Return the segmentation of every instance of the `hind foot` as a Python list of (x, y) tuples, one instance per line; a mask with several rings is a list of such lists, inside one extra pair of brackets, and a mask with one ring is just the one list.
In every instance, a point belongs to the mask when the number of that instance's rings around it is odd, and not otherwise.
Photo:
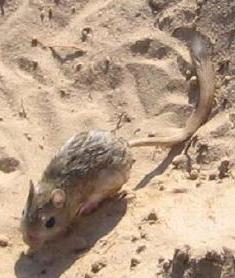
[(100, 202), (98, 201), (88, 201), (82, 205), (77, 214), (78, 216), (89, 214), (95, 211), (98, 207)]

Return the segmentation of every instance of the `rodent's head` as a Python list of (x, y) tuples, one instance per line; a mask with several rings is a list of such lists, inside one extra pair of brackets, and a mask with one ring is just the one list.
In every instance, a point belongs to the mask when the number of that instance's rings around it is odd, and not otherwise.
[(57, 235), (65, 230), (69, 223), (68, 209), (66, 209), (66, 196), (65, 192), (61, 189), (57, 189), (46, 191), (40, 191), (40, 186), (38, 186), (39, 190), (34, 187), (32, 181), (30, 181), (30, 188), (26, 205), (22, 213), (21, 228), (23, 235), (23, 241), (31, 247), (37, 248), (43, 245), (44, 242), (53, 239)]

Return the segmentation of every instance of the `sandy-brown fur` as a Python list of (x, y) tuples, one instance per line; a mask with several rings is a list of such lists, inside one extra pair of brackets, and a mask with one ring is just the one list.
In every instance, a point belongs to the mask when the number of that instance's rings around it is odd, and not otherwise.
[[(133, 163), (132, 155), (128, 145), (131, 147), (138, 146), (165, 145), (169, 146), (177, 144), (189, 138), (207, 119), (211, 109), (214, 92), (214, 74), (213, 67), (205, 48), (201, 40), (197, 39), (192, 48), (192, 57), (196, 68), (201, 90), (200, 99), (197, 107), (187, 122), (185, 128), (181, 129), (171, 137), (151, 138), (135, 140), (128, 142), (121, 138), (118, 138), (110, 132), (99, 130), (94, 130), (80, 133), (71, 138), (58, 152), (46, 168), (36, 188), (32, 185), (23, 217), (22, 218), (22, 228), (25, 242), (32, 246), (27, 234), (36, 235), (37, 239), (40, 244), (52, 238), (65, 229), (70, 223), (84, 205), (98, 204), (116, 192), (127, 182)], [(65, 202), (62, 207), (56, 208), (52, 200), (53, 196), (52, 192), (56, 189), (63, 190), (66, 197)], [(56, 222), (55, 228), (46, 228), (45, 224), (53, 216)]]

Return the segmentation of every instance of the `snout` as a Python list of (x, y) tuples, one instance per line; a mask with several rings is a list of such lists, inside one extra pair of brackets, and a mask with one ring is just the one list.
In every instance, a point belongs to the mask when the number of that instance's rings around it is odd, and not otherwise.
[(41, 246), (43, 243), (43, 242), (38, 235), (32, 232), (26, 232), (24, 233), (23, 234), (23, 241), (28, 245), (31, 247), (37, 248)]

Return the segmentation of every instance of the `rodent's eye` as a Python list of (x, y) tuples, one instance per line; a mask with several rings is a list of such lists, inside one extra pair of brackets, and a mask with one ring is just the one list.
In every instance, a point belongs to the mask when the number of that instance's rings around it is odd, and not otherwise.
[(56, 218), (52, 217), (46, 222), (45, 226), (48, 228), (52, 228), (55, 224), (55, 219)]
[(22, 210), (22, 215), (26, 214), (25, 213), (25, 210)]

